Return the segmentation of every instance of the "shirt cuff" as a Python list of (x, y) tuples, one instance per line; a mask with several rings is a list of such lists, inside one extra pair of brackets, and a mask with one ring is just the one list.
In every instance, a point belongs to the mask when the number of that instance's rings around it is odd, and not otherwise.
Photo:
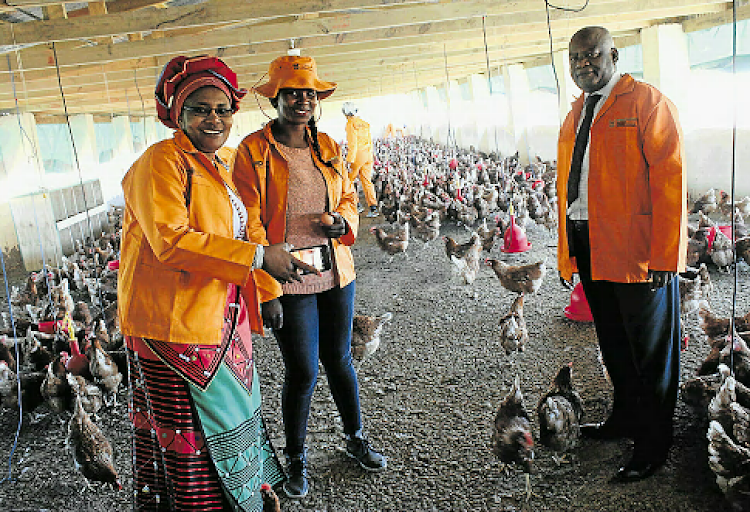
[(253, 270), (261, 269), (263, 265), (264, 259), (264, 254), (265, 250), (263, 245), (257, 244), (255, 249), (255, 253), (252, 266)]

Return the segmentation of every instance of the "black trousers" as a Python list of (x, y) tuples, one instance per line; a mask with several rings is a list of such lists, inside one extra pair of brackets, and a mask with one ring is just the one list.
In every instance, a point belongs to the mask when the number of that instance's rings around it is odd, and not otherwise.
[(665, 455), (672, 441), (672, 420), (678, 392), (680, 347), (680, 329), (679, 278), (675, 277), (670, 284), (652, 292), (649, 283), (621, 283), (591, 280), (591, 273), (588, 223), (584, 221), (567, 221), (577, 261), (580, 279), (591, 310), (601, 351), (614, 388), (614, 400), (611, 418), (626, 425), (635, 442), (635, 449), (654, 457)]

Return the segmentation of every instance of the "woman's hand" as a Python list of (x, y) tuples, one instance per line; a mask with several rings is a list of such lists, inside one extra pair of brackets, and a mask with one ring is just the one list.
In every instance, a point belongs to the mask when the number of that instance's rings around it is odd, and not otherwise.
[(347, 224), (343, 217), (337, 212), (323, 213), (320, 220), (321, 227), (325, 235), (329, 238), (338, 238), (347, 233)]
[(319, 271), (313, 267), (292, 256), (285, 248), (287, 244), (281, 243), (264, 247), (263, 265), (262, 268), (278, 281), (282, 283), (289, 283), (295, 280), (302, 281), (302, 277), (296, 270), (300, 269), (304, 272), (320, 275)]
[(261, 304), (261, 309), (263, 324), (266, 327), (277, 331), (283, 327), (283, 309), (279, 299), (277, 298)]

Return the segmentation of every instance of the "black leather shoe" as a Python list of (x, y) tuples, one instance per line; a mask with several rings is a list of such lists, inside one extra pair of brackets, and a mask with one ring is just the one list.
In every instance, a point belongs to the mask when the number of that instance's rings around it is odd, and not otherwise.
[(606, 422), (586, 424), (581, 425), (580, 429), (582, 436), (590, 439), (603, 440), (613, 440), (628, 437), (628, 435), (625, 428), (619, 424), (611, 421), (606, 421)]
[(660, 458), (657, 460), (649, 460), (637, 461), (633, 460), (623, 467), (619, 469), (613, 478), (613, 481), (623, 483), (633, 482), (642, 480), (651, 476), (660, 468), (664, 465), (666, 459)]

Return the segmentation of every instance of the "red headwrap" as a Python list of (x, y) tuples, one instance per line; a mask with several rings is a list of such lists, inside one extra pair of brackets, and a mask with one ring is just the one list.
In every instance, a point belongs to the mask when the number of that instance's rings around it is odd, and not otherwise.
[(193, 91), (206, 86), (214, 86), (223, 91), (232, 102), (232, 109), (236, 112), (239, 108), (239, 102), (247, 93), (247, 89), (239, 89), (236, 74), (219, 58), (207, 56), (190, 57), (178, 56), (165, 65), (157, 83), (155, 94), (157, 114), (161, 122), (169, 128), (178, 129), (178, 120), (184, 101)]

